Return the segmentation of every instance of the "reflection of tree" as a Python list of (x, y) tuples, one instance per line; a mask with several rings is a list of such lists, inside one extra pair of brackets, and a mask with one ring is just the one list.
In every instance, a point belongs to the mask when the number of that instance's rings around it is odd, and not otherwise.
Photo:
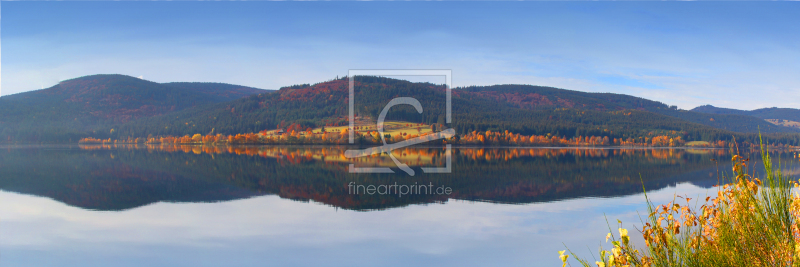
[[(327, 162), (354, 162), (378, 164), (387, 162), (388, 157), (376, 155), (369, 157), (349, 159), (344, 156), (345, 147), (317, 146), (217, 146), (166, 144), (148, 145), (126, 144), (97, 144), (95, 145), (81, 145), (80, 148), (86, 150), (98, 150), (123, 148), (128, 149), (146, 149), (150, 151), (179, 152), (199, 154), (230, 154), (256, 156), (286, 160), (292, 163), (297, 163), (314, 160), (319, 160)], [(459, 154), (472, 160), (505, 161), (525, 157), (555, 157), (567, 155), (573, 155), (579, 157), (605, 157), (621, 155), (627, 155), (641, 157), (652, 160), (672, 159), (671, 163), (676, 164), (675, 160), (683, 157), (687, 150), (679, 149), (640, 149), (630, 148), (608, 149), (552, 148), (462, 148), (457, 150)], [(416, 166), (439, 163), (435, 159), (441, 159), (445, 152), (444, 148), (411, 147), (391, 151), (395, 157), (408, 159), (408, 164)], [(729, 153), (724, 150), (688, 150), (689, 153), (710, 154), (721, 156)]]
[[(0, 155), (0, 190), (11, 191), (48, 197), (71, 205), (90, 209), (107, 210), (127, 209), (160, 201), (200, 202), (230, 200), (254, 195), (250, 190), (218, 182), (194, 179), (180, 175), (175, 172), (136, 167), (119, 158), (127, 155), (124, 150), (85, 151), (69, 150), (43, 150), (33, 149), (12, 149), (3, 151)], [(173, 162), (176, 166), (180, 162)]]
[[(648, 189), (653, 190), (684, 181), (716, 180), (715, 165), (710, 159), (724, 157), (726, 152), (719, 150), (706, 150), (699, 153), (684, 150), (612, 149), (480, 149), (460, 148), (453, 152), (453, 174), (422, 174), (412, 177), (401, 174), (351, 174), (347, 172), (348, 161), (340, 158), (346, 148), (326, 147), (224, 147), (178, 146), (166, 147), (125, 145), (117, 146), (82, 146), (80, 150), (11, 149), (0, 154), (1, 168), (0, 189), (45, 196), (79, 207), (108, 210), (126, 209), (160, 201), (220, 201), (274, 193), (284, 198), (305, 201), (312, 200), (338, 207), (360, 210), (381, 209), (415, 204), (439, 202), (456, 199), (510, 203), (529, 203), (592, 196), (617, 196), (641, 192), (642, 180)], [(350, 181), (360, 184), (423, 184), (444, 185), (454, 189), (450, 196), (429, 195), (406, 195), (400, 198), (396, 195), (349, 195), (347, 185)], [(409, 148), (392, 152), (415, 168), (421, 166), (442, 164), (443, 150), (439, 148)], [(362, 159), (358, 164), (381, 164), (381, 157)], [(410, 159), (425, 158), (417, 165)]]

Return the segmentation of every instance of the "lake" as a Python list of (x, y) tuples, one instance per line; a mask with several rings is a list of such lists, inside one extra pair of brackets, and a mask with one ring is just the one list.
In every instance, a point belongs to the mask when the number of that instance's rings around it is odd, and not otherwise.
[[(395, 157), (415, 171), (414, 177), (399, 169), (387, 154), (355, 159), (344, 158), (345, 147), (281, 146), (222, 147), (139, 145), (85, 145), (77, 146), (0, 146), (0, 265), (6, 266), (560, 266), (557, 252), (565, 246), (587, 257), (598, 249), (608, 231), (606, 217), (614, 230), (619, 218), (637, 242), (638, 213), (647, 214), (643, 186), (654, 204), (670, 202), (675, 194), (693, 196), (696, 200), (714, 194), (720, 173), (730, 173), (730, 151), (719, 149), (546, 148), (453, 148), (450, 154), (451, 173), (424, 173), (422, 168), (447, 166), (448, 157), (445, 148), (410, 148), (394, 151)], [(795, 175), (799, 169), (791, 153), (774, 153), (773, 157), (782, 161), (785, 172)], [(357, 167), (392, 167), (395, 173), (349, 173), (350, 163)], [(747, 153), (756, 170), (760, 170), (759, 153)]]

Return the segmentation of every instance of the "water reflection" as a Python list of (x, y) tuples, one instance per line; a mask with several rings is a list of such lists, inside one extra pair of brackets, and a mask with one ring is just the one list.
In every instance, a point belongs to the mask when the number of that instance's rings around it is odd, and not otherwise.
[[(0, 191), (0, 202), (9, 204), (0, 205), (0, 232), (3, 257), (0, 262), (4, 266), (259, 266), (266, 264), (280, 266), (553, 266), (560, 264), (555, 252), (563, 249), (562, 241), (572, 247), (595, 247), (602, 242), (606, 229), (603, 215), (629, 223), (636, 222), (635, 211), (644, 209), (641, 195), (616, 198), (589, 198), (525, 205), (500, 205), (480, 202), (452, 201), (442, 205), (413, 206), (376, 212), (338, 211), (324, 205), (286, 200), (275, 196), (266, 196), (215, 203), (158, 203), (121, 212), (97, 212), (72, 207), (40, 197)], [(675, 190), (692, 195), (705, 194), (706, 189), (684, 183), (676, 188), (650, 194), (654, 201), (670, 201)]]
[[(667, 203), (677, 193), (698, 199), (714, 194), (712, 186), (717, 183), (717, 171), (730, 171), (727, 150), (635, 149), (457, 148), (453, 154), (453, 173), (410, 177), (404, 174), (348, 174), (346, 166), (351, 163), (338, 157), (347, 148), (321, 147), (84, 146), (78, 147), (0, 147), (0, 265), (7, 266), (261, 266), (265, 264), (284, 266), (558, 266), (557, 252), (565, 244), (586, 256), (604, 241), (607, 219), (621, 219), (627, 226), (639, 222), (637, 213), (646, 210), (641, 190), (643, 181), (654, 203)], [(347, 183), (432, 183), (453, 187), (452, 195), (372, 196), (347, 194)], [(439, 164), (443, 148), (416, 148), (397, 152), (413, 167)], [(799, 173), (791, 153), (775, 153), (774, 158), (783, 160), (786, 173)], [(385, 159), (374, 157), (354, 162), (358, 164), (383, 164)], [(757, 154), (748, 154), (758, 170)]]
[[(682, 182), (690, 182), (703, 187), (716, 185), (718, 169), (728, 170), (727, 158), (730, 152), (723, 150), (536, 148), (454, 148), (453, 172), (448, 174), (421, 174), (411, 177), (401, 172), (394, 174), (351, 174), (346, 169), (351, 162), (361, 166), (394, 166), (390, 158), (384, 154), (355, 160), (343, 158), (345, 147), (311, 147), (144, 145), (83, 145), (58, 149), (43, 147), (9, 147), (0, 152), (0, 190), (44, 196), (81, 208), (100, 210), (124, 210), (156, 202), (217, 202), (263, 195), (275, 195), (292, 200), (320, 202), (334, 207), (357, 210), (375, 210), (418, 204), (447, 202), (452, 199), (503, 203), (532, 203), (593, 196), (609, 197), (641, 193), (642, 183), (651, 191)], [(445, 186), (453, 189), (450, 195), (425, 194), (397, 195), (354, 195), (347, 185), (353, 183), (364, 185), (377, 185), (394, 183)], [(443, 166), (444, 148), (407, 148), (392, 152), (403, 162), (414, 168), (422, 166)], [(789, 152), (777, 156), (791, 158)]]
[[(387, 164), (388, 157), (384, 155), (374, 155), (367, 157), (350, 159), (345, 156), (346, 147), (332, 146), (216, 146), (168, 144), (119, 144), (82, 144), (78, 147), (84, 150), (139, 149), (145, 149), (150, 152), (154, 151), (191, 153), (196, 154), (230, 154), (256, 156), (286, 160), (293, 164), (315, 160), (334, 163), (354, 163), (361, 162), (378, 166), (394, 166), (394, 163)], [(528, 148), (510, 147), (508, 148), (461, 148), (456, 150), (458, 154), (475, 161), (481, 160), (490, 161), (506, 161), (523, 157), (552, 157), (569, 156), (582, 157), (641, 156), (654, 159), (678, 159), (687, 154), (713, 155), (718, 157), (731, 154), (725, 149), (653, 149), (631, 148), (602, 149), (588, 148)], [(445, 148), (430, 148), (408, 147), (406, 148), (393, 150), (392, 154), (406, 164), (413, 166), (441, 163), (433, 160), (442, 158), (445, 152)]]

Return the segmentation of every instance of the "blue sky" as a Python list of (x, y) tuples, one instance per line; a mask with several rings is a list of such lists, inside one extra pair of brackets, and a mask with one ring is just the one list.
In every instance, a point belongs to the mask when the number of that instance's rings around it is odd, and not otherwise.
[(3, 2), (0, 11), (1, 87), (4, 95), (50, 87), (62, 80), (99, 73), (120, 73), (158, 82), (185, 81), (224, 82), (271, 89), (293, 84), (318, 82), (345, 75), (348, 69), (452, 69), (454, 86), (523, 83), (592, 92), (611, 92), (640, 96), (688, 109), (704, 104), (745, 109), (777, 106), (800, 108), (800, 8), (800, 3), (776, 2), (446, 2)]

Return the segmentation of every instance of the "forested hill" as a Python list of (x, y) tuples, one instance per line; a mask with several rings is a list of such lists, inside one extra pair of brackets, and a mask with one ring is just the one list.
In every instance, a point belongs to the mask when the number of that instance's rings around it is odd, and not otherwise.
[[(730, 115), (713, 115), (677, 110), (656, 102), (629, 96), (609, 94), (591, 94), (545, 87), (519, 86), (497, 86), (460, 88), (453, 91), (452, 108), (453, 124), (449, 125), (459, 133), (490, 130), (495, 131), (509, 130), (516, 133), (544, 135), (549, 134), (568, 137), (587, 136), (607, 136), (611, 138), (635, 138), (661, 134), (680, 134), (687, 140), (730, 140), (735, 134), (740, 138), (752, 138), (758, 126), (762, 126), (762, 132), (786, 132), (792, 130), (768, 124), (761, 124), (762, 120), (751, 117)], [(337, 125), (347, 125), (348, 81), (346, 77), (312, 85), (300, 85), (282, 88), (277, 93), (256, 95), (229, 102), (194, 108), (167, 115), (146, 118), (118, 126), (117, 136), (98, 136), (98, 138), (118, 138), (169, 135), (176, 136), (211, 133), (234, 134), (276, 129), (280, 126), (295, 123), (310, 127)], [(424, 110), (421, 115), (407, 105), (391, 108), (388, 119), (437, 124), (445, 123), (445, 90), (443, 86), (377, 77), (356, 77), (355, 98), (356, 114), (374, 121), (389, 99), (402, 96), (413, 97), (421, 102)], [(520, 101), (513, 97), (516, 92), (549, 104), (537, 105)], [(797, 143), (799, 134), (783, 134), (781, 138)], [(685, 119), (675, 114), (700, 120), (704, 118), (716, 118), (702, 124)], [(750, 134), (738, 134), (728, 129), (751, 129)]]
[(627, 95), (607, 93), (590, 93), (542, 86), (522, 85), (494, 85), (492, 86), (475, 86), (454, 88), (454, 90), (462, 92), (466, 96), (473, 96), (487, 98), (508, 103), (521, 108), (530, 110), (539, 109), (568, 108), (572, 108), (603, 111), (632, 109), (647, 110), (657, 108), (661, 108), (666, 109), (670, 107), (663, 103)]
[[(234, 85), (213, 83), (156, 83), (124, 75), (95, 75), (65, 81), (48, 89), (0, 97), (0, 142), (23, 143), (74, 142), (83, 137), (125, 139), (129, 137), (174, 136), (215, 133), (230, 135), (276, 129), (282, 125), (297, 124), (310, 127), (346, 125), (348, 112), (348, 78), (336, 79), (312, 85), (308, 84), (285, 87), (275, 92)], [(701, 113), (676, 109), (662, 103), (625, 95), (580, 92), (553, 88), (522, 85), (500, 85), (494, 86), (459, 88), (453, 90), (452, 109), (453, 123), (447, 126), (462, 134), (474, 131), (510, 131), (521, 134), (554, 135), (565, 137), (592, 136), (606, 136), (610, 138), (637, 138), (658, 135), (682, 135), (685, 140), (728, 140), (735, 135), (739, 138), (753, 138), (755, 132), (774, 133), (775, 138), (797, 145), (800, 134), (791, 128), (773, 125), (751, 116)], [(376, 77), (356, 77), (355, 98), (356, 115), (374, 122), (389, 99), (403, 96), (417, 98), (425, 109), (421, 115), (408, 105), (392, 108), (387, 119), (434, 124), (445, 124), (445, 87), (439, 85)]]
[(692, 111), (713, 114), (732, 114), (752, 116), (763, 119), (779, 119), (800, 122), (800, 109), (784, 108), (779, 108), (775, 107), (758, 109), (750, 111), (715, 107), (711, 105), (704, 105), (692, 109)]
[(221, 83), (201, 82), (172, 82), (161, 84), (167, 86), (185, 89), (195, 93), (205, 94), (214, 98), (215, 102), (224, 102), (233, 100), (248, 96), (275, 91), (273, 90), (267, 90), (249, 87), (245, 86)]
[(744, 133), (756, 133), (760, 131), (766, 133), (790, 133), (797, 132), (796, 129), (775, 125), (765, 121), (751, 114), (743, 113), (717, 113), (680, 110), (675, 106), (669, 106), (663, 103), (633, 96), (609, 93), (589, 93), (548, 87), (525, 85), (497, 85), (493, 86), (477, 86), (460, 88), (456, 91), (463, 91), (462, 97), (476, 97), (500, 101), (523, 109), (534, 110), (561, 108), (602, 111), (628, 110), (630, 109), (651, 112), (681, 119), (687, 121), (705, 125), (720, 129)]
[(225, 102), (251, 95), (270, 91), (235, 85), (215, 83), (175, 83), (161, 84), (129, 76), (112, 74), (114, 75), (92, 75), (64, 81), (50, 88), (0, 97), (0, 137), (6, 141), (31, 142), (48, 142), (75, 141), (100, 129), (107, 130), (107, 125), (124, 123), (141, 118), (166, 114), (202, 105)]

